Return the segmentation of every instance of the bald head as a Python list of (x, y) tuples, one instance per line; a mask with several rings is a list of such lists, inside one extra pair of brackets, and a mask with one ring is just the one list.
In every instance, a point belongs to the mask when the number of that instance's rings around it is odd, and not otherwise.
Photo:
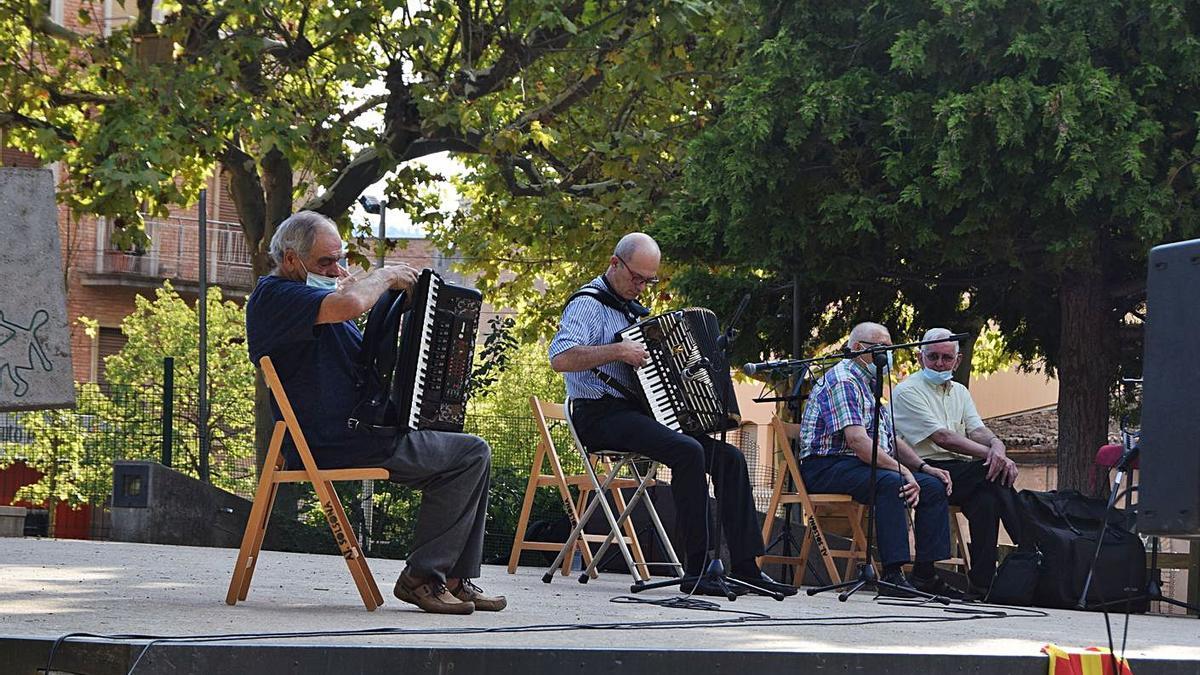
[(644, 233), (634, 232), (621, 237), (614, 250), (614, 255), (629, 261), (648, 254), (656, 259), (661, 255), (659, 247), (652, 237)]
[(856, 325), (852, 330), (849, 337), (851, 343), (860, 342), (864, 342), (877, 343), (886, 341), (890, 343), (890, 334), (886, 327), (878, 323), (870, 322), (863, 322)]
[(623, 236), (616, 246), (609, 262), (609, 269), (604, 273), (610, 284), (620, 297), (626, 300), (632, 300), (638, 297), (646, 287), (657, 282), (657, 272), (660, 262), (661, 254), (658, 245), (649, 235), (637, 231)]

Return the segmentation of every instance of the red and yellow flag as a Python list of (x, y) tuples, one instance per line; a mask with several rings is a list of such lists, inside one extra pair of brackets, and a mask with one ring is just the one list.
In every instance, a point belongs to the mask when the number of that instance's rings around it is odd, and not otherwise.
[(1097, 647), (1077, 648), (1065, 648), (1052, 644), (1046, 644), (1041, 651), (1050, 657), (1048, 675), (1133, 675), (1126, 659), (1114, 657), (1109, 650)]

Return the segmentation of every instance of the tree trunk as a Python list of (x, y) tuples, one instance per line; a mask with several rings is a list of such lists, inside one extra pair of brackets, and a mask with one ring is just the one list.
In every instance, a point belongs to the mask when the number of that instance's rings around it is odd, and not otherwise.
[(1057, 464), (1058, 468), (1058, 487), (1101, 494), (1107, 491), (1106, 481), (1099, 481), (1098, 489), (1093, 489), (1090, 483), (1095, 454), (1100, 446), (1106, 443), (1109, 420), (1109, 387), (1116, 373), (1115, 326), (1104, 286), (1102, 269), (1094, 268), (1064, 274), (1060, 281), (1059, 300), (1061, 314), (1059, 355), (1057, 367), (1059, 383)]

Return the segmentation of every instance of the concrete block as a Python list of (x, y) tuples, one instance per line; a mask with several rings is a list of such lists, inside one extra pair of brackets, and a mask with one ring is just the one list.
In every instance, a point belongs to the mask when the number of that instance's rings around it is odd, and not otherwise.
[(25, 507), (9, 506), (0, 506), (0, 537), (20, 537), (24, 535), (24, 527), (27, 510)]
[(45, 169), (0, 168), (0, 235), (6, 243), (0, 249), (0, 315), (0, 411), (25, 410), (75, 406), (75, 400), (66, 307), (62, 259), (53, 174)]

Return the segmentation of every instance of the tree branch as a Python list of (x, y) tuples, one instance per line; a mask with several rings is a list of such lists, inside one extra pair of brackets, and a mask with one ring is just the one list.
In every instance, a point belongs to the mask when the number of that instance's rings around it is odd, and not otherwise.
[(8, 112), (0, 112), (0, 129), (16, 127), (20, 127), (51, 130), (60, 140), (68, 142), (76, 142), (76, 137), (68, 130), (40, 120), (35, 119), (14, 111)]
[(254, 159), (233, 143), (228, 142), (220, 159), (222, 168), (230, 176), (230, 192), (234, 201), (238, 206), (237, 213), (247, 241), (257, 260), (256, 271), (264, 271), (266, 267), (259, 267), (265, 252), (266, 204), (262, 182)]
[[(574, 36), (562, 26), (552, 30), (537, 28), (522, 39), (499, 39), (501, 52), (492, 66), (477, 71), (466, 67), (457, 73), (449, 88), (452, 95), (472, 100), (480, 98), (497, 90), (520, 71), (550, 51), (565, 47)], [(561, 11), (568, 19), (579, 16), (584, 6), (583, 0), (575, 0)]]

